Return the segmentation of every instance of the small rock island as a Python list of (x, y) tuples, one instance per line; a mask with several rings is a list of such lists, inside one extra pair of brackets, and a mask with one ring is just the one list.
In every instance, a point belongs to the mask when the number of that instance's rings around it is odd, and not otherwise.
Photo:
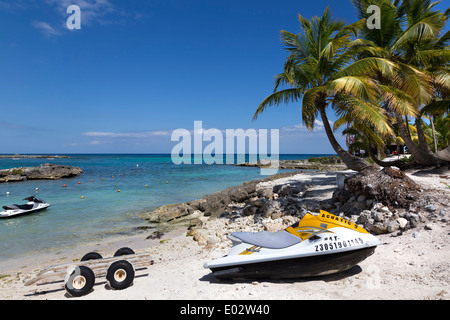
[(45, 163), (37, 167), (21, 167), (8, 169), (4, 169), (0, 170), (0, 182), (9, 182), (29, 180), (43, 179), (47, 179), (54, 180), (67, 177), (72, 177), (82, 173), (81, 168), (73, 166), (69, 166)]

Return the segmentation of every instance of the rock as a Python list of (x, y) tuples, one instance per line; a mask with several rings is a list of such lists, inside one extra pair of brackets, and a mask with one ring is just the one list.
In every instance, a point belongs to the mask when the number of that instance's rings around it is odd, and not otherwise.
[(281, 188), (278, 189), (278, 192), (275, 192), (281, 197), (285, 197), (291, 195), (291, 189), (289, 185), (282, 185)]
[(384, 216), (383, 213), (377, 211), (373, 213), (372, 212), (372, 216), (374, 220), (378, 222), (382, 222), (384, 220)]
[(433, 204), (427, 204), (429, 205), (425, 205), (424, 208), (426, 210), (430, 212), (433, 212), (438, 210), (438, 206)]
[(382, 234), (387, 233), (387, 226), (384, 224), (380, 222), (376, 222), (372, 224), (373, 223), (369, 223), (371, 222), (367, 223), (367, 227), (369, 230), (370, 231), (375, 234)]
[(400, 229), (400, 225), (397, 220), (392, 220), (394, 221), (389, 222), (387, 226), (387, 232), (390, 233), (394, 232)]
[(359, 224), (363, 224), (363, 225), (369, 222), (369, 219), (371, 219), (371, 211), (367, 210), (364, 210), (360, 213), (359, 218), (357, 223)]
[(203, 225), (203, 224), (202, 220), (198, 218), (195, 218), (191, 220), (190, 221), (188, 229), (190, 230), (194, 230), (202, 227)]
[(164, 234), (163, 232), (159, 231), (154, 231), (152, 234), (145, 238), (148, 239), (160, 239)]
[(180, 203), (178, 204), (174, 204), (163, 206), (145, 215), (144, 218), (150, 222), (154, 222), (158, 223), (165, 222), (170, 222), (174, 220), (177, 220), (181, 218), (186, 217), (194, 212), (193, 208), (188, 205), (184, 203)]
[(386, 213), (385, 214), (390, 212), (389, 208), (385, 206), (383, 207), (381, 207), (380, 210), (382, 213)]
[(245, 216), (254, 215), (258, 212), (258, 207), (255, 206), (251, 204), (244, 207), (243, 212), (243, 213)]
[(366, 203), (364, 202), (357, 202), (354, 204), (354, 208), (358, 210), (362, 210), (366, 209)]
[(41, 165), (38, 167), (24, 167), (8, 169), (4, 169), (0, 170), (0, 182), (7, 182), (27, 180), (36, 179), (48, 179), (53, 180), (68, 177), (72, 177), (82, 173), (82, 171), (79, 167), (60, 165), (46, 163)]
[(265, 188), (257, 191), (258, 197), (262, 198), (271, 199), (273, 198), (273, 189), (271, 188)]
[(431, 223), (427, 223), (424, 228), (426, 230), (432, 230), (433, 229), (433, 225)]
[(216, 245), (219, 241), (220, 240), (216, 237), (209, 237), (206, 242), (208, 246), (209, 245), (213, 246)]
[(194, 235), (193, 238), (194, 241), (198, 242), (199, 245), (205, 245), (207, 244), (207, 240), (204, 234), (200, 232), (197, 231)]
[(395, 220), (398, 222), (400, 229), (404, 229), (406, 226), (408, 222), (405, 218), (399, 218)]
[(264, 206), (265, 206), (266, 202), (266, 200), (264, 199), (258, 199), (254, 201), (249, 204), (252, 205), (256, 207), (260, 208)]

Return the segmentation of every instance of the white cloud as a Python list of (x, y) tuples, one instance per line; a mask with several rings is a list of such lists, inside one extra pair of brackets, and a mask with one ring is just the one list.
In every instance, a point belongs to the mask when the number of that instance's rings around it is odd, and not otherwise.
[(170, 135), (171, 131), (156, 130), (154, 131), (147, 131), (125, 132), (118, 132), (120, 133), (112, 132), (84, 132), (83, 135), (86, 136), (94, 137), (113, 138), (147, 138), (155, 136), (163, 136)]
[(60, 35), (61, 33), (60, 31), (55, 28), (51, 26), (46, 22), (42, 21), (33, 21), (32, 24), (32, 26), (42, 33), (47, 36), (51, 36)]
[[(315, 132), (325, 131), (324, 130), (324, 126), (322, 121), (315, 119), (314, 122), (314, 127), (311, 131), (307, 129), (306, 125), (302, 124), (302, 123), (289, 126), (281, 128), (281, 132), (292, 133)], [(329, 121), (331, 127), (333, 126), (333, 122)]]

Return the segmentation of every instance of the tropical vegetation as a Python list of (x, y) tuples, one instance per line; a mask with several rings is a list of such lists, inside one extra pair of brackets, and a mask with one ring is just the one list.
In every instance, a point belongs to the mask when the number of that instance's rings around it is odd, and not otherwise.
[[(349, 25), (340, 19), (333, 18), (328, 7), (320, 17), (306, 18), (298, 14), (301, 32), (296, 34), (281, 30), (282, 44), (288, 55), (284, 63), (283, 72), (275, 76), (275, 87), (273, 92), (260, 103), (254, 115), (254, 120), (269, 107), (283, 103), (300, 102), (303, 123), (310, 129), (314, 128), (315, 120), (320, 117), (331, 145), (340, 158), (350, 169), (361, 171), (370, 166), (369, 162), (351, 153), (355, 147), (366, 150), (377, 164), (388, 166), (399, 162), (384, 162), (379, 157), (382, 152), (375, 154), (373, 150), (383, 150), (388, 141), (406, 145), (414, 160), (420, 165), (429, 166), (450, 162), (449, 127), (450, 91), (449, 46), (450, 31), (443, 33), (450, 11), (442, 12), (434, 10), (436, 3), (425, 0), (351, 0), (360, 20)], [(353, 145), (347, 151), (336, 141), (335, 130), (345, 125), (344, 134), (353, 134), (356, 138)], [(366, 8), (375, 4), (380, 10), (380, 28), (368, 28), (366, 20), (369, 15)], [(332, 127), (329, 122), (327, 112), (334, 112), (337, 118)]]

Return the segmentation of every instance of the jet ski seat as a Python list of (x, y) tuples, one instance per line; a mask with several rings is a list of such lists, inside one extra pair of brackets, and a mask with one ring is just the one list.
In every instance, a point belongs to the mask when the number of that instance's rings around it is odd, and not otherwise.
[(15, 210), (19, 209), (24, 210), (29, 210), (33, 208), (33, 206), (31, 203), (30, 205), (26, 204), (22, 205), (14, 204), (13, 205), (9, 205), (3, 206), (3, 209), (6, 210)]
[(288, 247), (301, 242), (302, 239), (284, 230), (276, 232), (261, 231), (263, 232), (234, 232), (229, 235), (246, 243), (261, 247), (272, 249), (280, 249)]

